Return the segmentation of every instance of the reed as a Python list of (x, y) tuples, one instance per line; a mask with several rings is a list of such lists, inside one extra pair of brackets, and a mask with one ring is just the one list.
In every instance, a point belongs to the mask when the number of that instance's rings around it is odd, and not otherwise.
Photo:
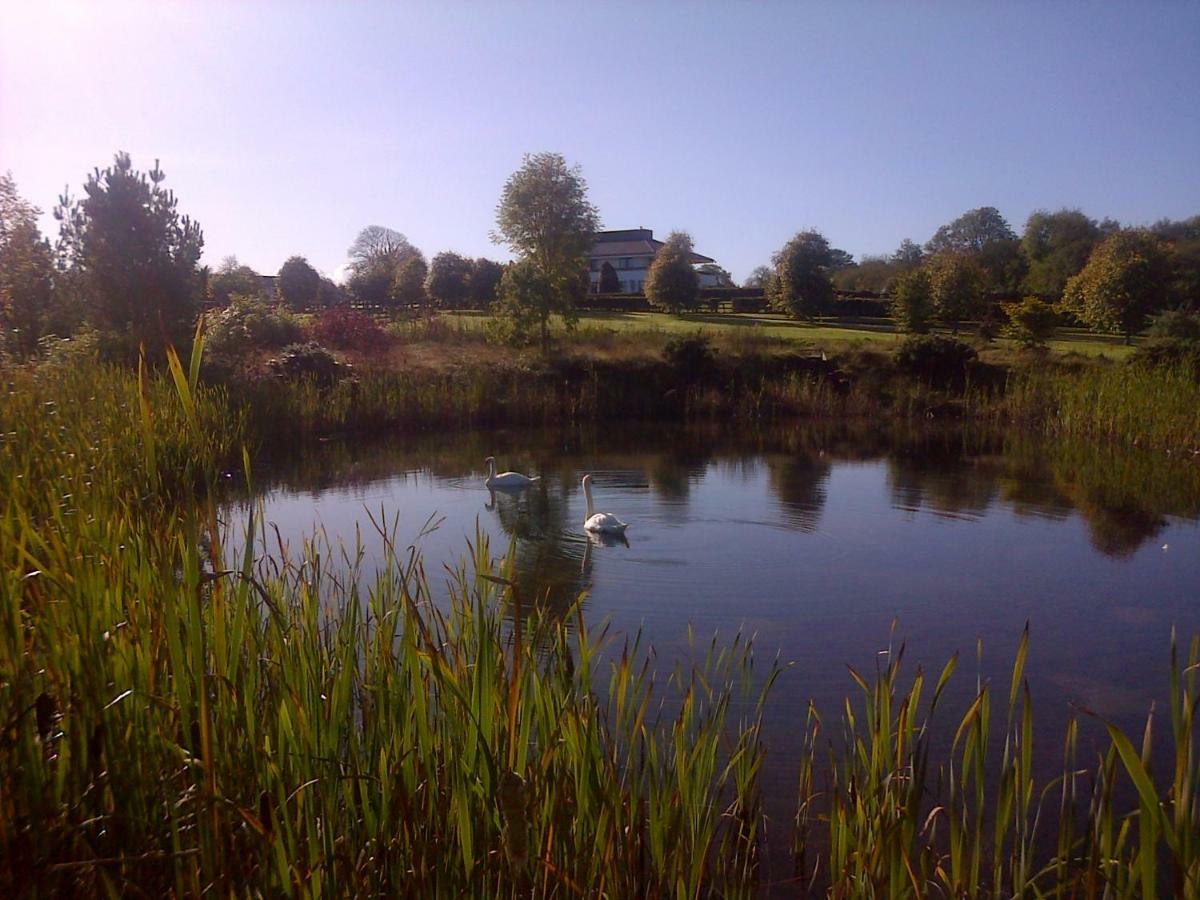
[(1008, 420), (1032, 425), (1051, 435), (1107, 440), (1178, 452), (1200, 450), (1200, 385), (1188, 368), (1167, 366), (1091, 365), (1072, 370), (1025, 370), (1010, 379), (1002, 408)]

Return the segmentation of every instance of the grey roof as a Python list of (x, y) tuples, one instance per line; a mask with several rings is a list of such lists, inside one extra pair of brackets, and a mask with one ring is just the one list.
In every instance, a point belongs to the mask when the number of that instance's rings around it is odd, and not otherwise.
[[(590, 254), (591, 259), (615, 257), (654, 256), (665, 243), (654, 239), (650, 229), (628, 229), (628, 230), (600, 232), (595, 235), (595, 243)], [(693, 252), (691, 262), (695, 264), (716, 262), (712, 258)]]

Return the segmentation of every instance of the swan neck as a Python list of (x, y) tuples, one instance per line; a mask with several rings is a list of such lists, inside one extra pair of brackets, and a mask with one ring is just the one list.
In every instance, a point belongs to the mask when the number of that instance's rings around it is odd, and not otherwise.
[(496, 464), (494, 458), (489, 458), (488, 463), (488, 470), (489, 478), (494, 478), (496, 473)]
[(586, 517), (590, 519), (594, 512), (592, 495), (590, 482), (586, 481), (583, 483), (586, 502)]

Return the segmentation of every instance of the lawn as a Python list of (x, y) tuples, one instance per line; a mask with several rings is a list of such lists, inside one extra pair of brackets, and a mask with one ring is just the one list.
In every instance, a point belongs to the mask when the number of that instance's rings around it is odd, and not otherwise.
[[(794, 341), (824, 349), (837, 349), (852, 346), (876, 346), (882, 349), (890, 348), (902, 339), (886, 320), (805, 323), (777, 314), (719, 314), (697, 313), (678, 316), (654, 312), (580, 312), (579, 323), (585, 334), (593, 329), (617, 332), (630, 331), (671, 335), (701, 331), (717, 336), (731, 337), (744, 330), (749, 330), (756, 336)], [(1119, 337), (1100, 335), (1080, 330), (1062, 329), (1049, 345), (1056, 352), (1122, 360), (1133, 349), (1123, 345)], [(482, 326), (486, 316), (467, 314), (447, 314), (468, 327)], [(1012, 340), (998, 339), (993, 346), (998, 351), (1014, 351), (1018, 347)]]

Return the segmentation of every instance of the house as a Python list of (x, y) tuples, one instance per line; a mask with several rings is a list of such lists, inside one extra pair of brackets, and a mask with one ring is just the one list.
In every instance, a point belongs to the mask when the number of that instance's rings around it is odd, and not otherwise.
[[(609, 263), (615, 271), (622, 293), (639, 293), (643, 291), (649, 267), (659, 249), (664, 245), (662, 241), (655, 240), (651, 229), (634, 229), (600, 232), (596, 234), (594, 245), (589, 257), (590, 290), (598, 293), (601, 273), (605, 263)], [(700, 287), (716, 286), (719, 280), (713, 273), (698, 269)], [(693, 252), (692, 261), (694, 265), (701, 266), (714, 263), (712, 258)]]

